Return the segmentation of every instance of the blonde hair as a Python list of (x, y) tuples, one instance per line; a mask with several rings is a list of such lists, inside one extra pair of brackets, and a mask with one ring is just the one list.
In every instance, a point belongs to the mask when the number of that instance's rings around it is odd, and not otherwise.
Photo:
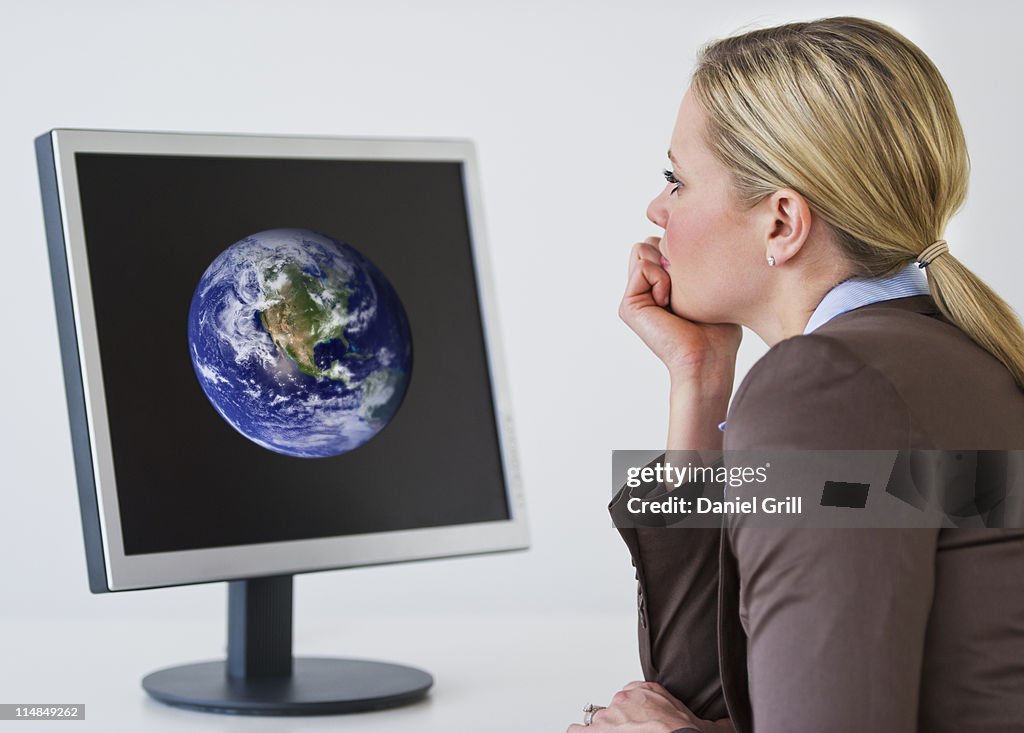
[[(756, 30), (703, 45), (690, 86), (707, 115), (706, 143), (731, 172), (736, 196), (743, 205), (751, 206), (780, 188), (792, 188), (804, 196), (813, 212), (829, 225), (842, 251), (863, 278), (890, 275), (915, 259), (931, 243), (943, 237), (947, 223), (965, 201), (970, 165), (966, 142), (949, 89), (934, 64), (917, 46), (893, 29), (879, 22), (853, 17), (832, 17)], [(1005, 365), (1024, 389), (1024, 330), (1013, 309), (952, 255), (946, 252), (925, 268), (931, 294), (942, 314)]]

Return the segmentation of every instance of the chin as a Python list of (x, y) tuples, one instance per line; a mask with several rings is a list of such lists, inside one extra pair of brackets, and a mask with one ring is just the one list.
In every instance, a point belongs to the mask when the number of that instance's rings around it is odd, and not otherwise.
[(713, 310), (687, 302), (678, 303), (671, 300), (670, 304), (672, 312), (685, 319), (696, 322), (707, 323), (716, 323), (722, 320), (720, 316), (715, 314)]

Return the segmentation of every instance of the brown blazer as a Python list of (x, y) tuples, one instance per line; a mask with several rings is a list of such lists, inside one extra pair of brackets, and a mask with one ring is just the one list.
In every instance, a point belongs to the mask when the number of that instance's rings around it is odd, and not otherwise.
[[(619, 530), (632, 555), (638, 586), (640, 657), (645, 679), (657, 681), (704, 719), (731, 718), (737, 733), (915, 733), (1024, 732), (1024, 529), (797, 529), (728, 527), (720, 529), (639, 528)], [(749, 371), (731, 402), (724, 437), (724, 450), (775, 448), (838, 449), (1024, 449), (1024, 395), (1003, 366), (942, 317), (928, 295), (871, 304), (837, 316), (811, 333), (779, 342)], [(608, 506), (620, 508), (621, 490)]]

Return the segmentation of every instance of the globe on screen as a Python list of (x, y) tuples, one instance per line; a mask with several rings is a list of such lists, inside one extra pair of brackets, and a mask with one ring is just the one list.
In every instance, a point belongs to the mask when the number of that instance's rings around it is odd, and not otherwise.
[(201, 388), (222, 418), (242, 435), (262, 447), (286, 455), (305, 458), (334, 456), (356, 449), (378, 434), (395, 415), (405, 395), (412, 367), (412, 341), (407, 317), (398, 295), (380, 270), (355, 248), (322, 234), (299, 228), (266, 230), (246, 237), (226, 248), (208, 267), (194, 291), (188, 315), (188, 341), (192, 363)]

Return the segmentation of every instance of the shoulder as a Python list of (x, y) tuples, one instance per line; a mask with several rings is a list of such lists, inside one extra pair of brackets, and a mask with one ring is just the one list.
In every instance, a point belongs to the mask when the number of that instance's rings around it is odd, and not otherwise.
[(738, 389), (730, 405), (725, 436), (725, 449), (785, 448), (850, 449), (889, 449), (905, 447), (921, 447), (924, 440), (913, 423), (910, 411), (899, 392), (886, 375), (870, 364), (841, 338), (825, 334), (812, 333), (793, 337), (776, 344), (751, 368)]

